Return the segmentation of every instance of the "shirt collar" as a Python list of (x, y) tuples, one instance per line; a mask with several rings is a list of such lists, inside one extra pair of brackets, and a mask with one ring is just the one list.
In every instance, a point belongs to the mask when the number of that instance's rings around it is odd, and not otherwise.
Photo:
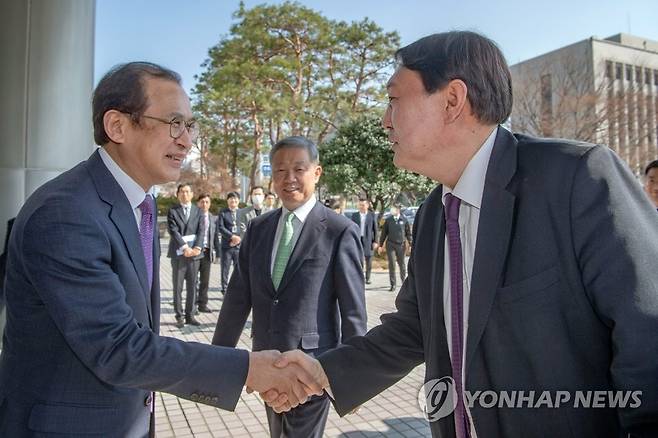
[(470, 160), (454, 188), (452, 189), (444, 185), (442, 198), (445, 198), (445, 194), (452, 193), (464, 202), (478, 209), (481, 208), (483, 194), (486, 174), (497, 132), (499, 128), (497, 126), (487, 138), (474, 156)]
[(126, 173), (119, 166), (112, 158), (108, 152), (101, 146), (98, 151), (103, 162), (122, 189), (125, 194), (132, 209), (136, 209), (144, 200), (146, 195), (149, 194), (153, 197), (153, 186), (146, 192), (144, 192), (143, 188)]
[[(302, 223), (304, 223), (307, 217), (310, 213), (314, 206), (317, 201), (314, 193), (307, 201), (296, 209), (292, 211), (296, 218)], [(284, 207), (282, 207), (282, 212), (283, 218), (290, 211)]]

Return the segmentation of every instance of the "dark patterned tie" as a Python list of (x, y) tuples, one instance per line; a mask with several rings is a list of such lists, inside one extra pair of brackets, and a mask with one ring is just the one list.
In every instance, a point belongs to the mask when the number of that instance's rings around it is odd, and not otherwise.
[(144, 200), (139, 206), (139, 208), (142, 214), (139, 233), (141, 246), (143, 251), (147, 270), (149, 291), (151, 290), (153, 279), (153, 206), (152, 197), (147, 194)]
[(463, 357), (463, 265), (459, 223), (459, 212), (461, 200), (451, 194), (446, 194), (445, 199), (445, 205), (446, 230), (449, 251), (451, 306), (451, 341), (452, 351), (451, 358), (452, 372), (455, 383), (457, 395), (457, 402), (454, 412), (455, 429), (457, 438), (468, 438), (470, 434), (463, 398), (463, 384), (462, 379)]

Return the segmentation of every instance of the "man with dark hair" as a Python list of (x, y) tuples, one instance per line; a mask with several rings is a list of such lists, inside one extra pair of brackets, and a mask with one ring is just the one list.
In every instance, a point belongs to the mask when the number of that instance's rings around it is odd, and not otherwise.
[(223, 209), (219, 214), (217, 221), (217, 227), (218, 231), (221, 236), (221, 285), (220, 290), (223, 295), (225, 293), (229, 279), (229, 272), (232, 265), (235, 269), (237, 265), (241, 239), (238, 218), (238, 209), (240, 197), (237, 192), (230, 192), (227, 196), (227, 203), (228, 207)]
[(243, 239), (249, 222), (254, 218), (258, 216), (263, 212), (265, 196), (263, 186), (252, 186), (250, 193), (250, 198), (251, 206), (239, 210), (238, 215), (239, 234), (241, 239)]
[[(201, 248), (203, 237), (198, 231), (200, 220), (199, 208), (192, 203), (193, 191), (189, 183), (180, 183), (177, 188), (177, 197), (180, 203), (171, 207), (167, 216), (167, 222), (170, 238), (167, 257), (171, 258), (174, 308), (177, 328), (181, 328), (186, 324), (200, 327), (200, 322), (193, 316), (196, 305), (197, 295), (196, 285), (199, 265), (197, 259), (201, 254)], [(186, 285), (186, 298), (184, 320), (183, 316), (182, 295), (184, 281)]]
[(387, 255), (390, 285), (390, 291), (395, 291), (396, 287), (396, 262), (400, 271), (400, 279), (403, 284), (406, 277), (405, 250), (406, 244), (412, 245), (412, 237), (410, 227), (408, 221), (404, 215), (400, 214), (400, 205), (396, 205), (391, 206), (389, 213), (391, 214), (384, 222), (379, 240), (380, 241), (378, 251), (380, 255), (385, 247)]
[[(362, 255), (358, 229), (350, 220), (341, 215), (336, 215), (315, 199), (315, 187), (322, 172), (315, 144), (302, 137), (288, 137), (274, 145), (271, 152), (273, 186), (283, 205), (282, 209), (251, 219), (240, 252), (239, 267), (231, 279), (220, 313), (213, 339), (215, 345), (236, 346), (250, 311), (253, 311), (253, 351), (272, 348), (283, 351), (301, 348), (308, 354), (317, 355), (356, 335), (366, 333), (365, 295), (361, 263)], [(292, 437), (321, 438), (328, 417), (329, 401), (327, 396), (312, 398), (306, 403), (287, 414), (280, 414), (267, 407), (267, 414), (271, 437), (276, 438)]]
[(647, 194), (658, 211), (658, 160), (654, 160), (648, 164), (645, 170), (644, 175), (644, 187)]
[[(373, 251), (378, 249), (378, 238), (377, 225), (375, 215), (369, 208), (370, 204), (368, 198), (360, 198), (358, 204), (358, 211), (352, 214), (352, 219), (360, 229), (361, 242), (363, 247), (365, 263), (365, 283), (370, 285), (371, 281), (372, 259)], [(393, 279), (396, 277), (393, 274)]]
[(199, 280), (197, 301), (198, 311), (204, 313), (212, 313), (212, 311), (208, 306), (208, 300), (209, 283), (211, 267), (220, 249), (219, 236), (216, 226), (216, 222), (217, 218), (210, 213), (211, 201), (210, 193), (203, 193), (197, 199), (197, 206), (200, 210), (198, 233), (201, 237), (201, 252), (196, 258), (197, 268)]
[[(658, 437), (658, 287), (655, 264), (658, 257), (658, 218), (627, 166), (606, 146), (513, 134), (500, 125), (508, 118), (512, 107), (511, 76), (501, 51), (492, 41), (476, 33), (453, 31), (423, 38), (396, 52), (399, 65), (388, 83), (389, 104), (382, 121), (393, 147), (395, 165), (431, 178), (440, 183), (419, 209), (414, 224), (414, 246), (409, 263), (409, 274), (396, 300), (396, 312), (383, 316), (381, 325), (319, 357), (319, 362), (299, 352), (286, 353), (278, 365), (300, 362), (326, 387), (331, 389), (338, 413), (343, 415), (395, 383), (422, 362), (426, 363), (427, 412), (433, 437), (484, 438), (533, 437)], [(575, 400), (598, 399), (585, 407)], [(262, 395), (273, 405), (274, 392)], [(503, 398), (515, 397), (511, 404)]]
[(262, 212), (263, 213), (276, 209), (276, 198), (275, 194), (271, 192), (266, 192), (265, 197), (264, 204)]
[(176, 74), (151, 63), (130, 63), (115, 67), (100, 80), (93, 97), (95, 137), (101, 146), (89, 159), (38, 188), (19, 211), (9, 240), (6, 284), (7, 322), (4, 347), (0, 359), (0, 437), (63, 436), (93, 436), (114, 438), (154, 436), (154, 391), (165, 391), (186, 399), (234, 410), (244, 384), (258, 391), (279, 386), (295, 404), (320, 388), (307, 391), (297, 378), (313, 386), (307, 374), (297, 370), (282, 375), (273, 365), (278, 352), (250, 352), (159, 337), (160, 295), (158, 274), (160, 254), (152, 186), (179, 179), (181, 166), (191, 148), (197, 132), (188, 98)]

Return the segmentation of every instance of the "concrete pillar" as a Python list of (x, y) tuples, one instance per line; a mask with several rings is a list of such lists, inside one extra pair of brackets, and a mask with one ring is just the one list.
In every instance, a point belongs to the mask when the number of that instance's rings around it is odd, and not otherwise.
[[(4, 239), (8, 219), (16, 215), (26, 199), (40, 185), (88, 157), (94, 148), (91, 115), (91, 97), (93, 79), (95, 0), (0, 0), (3, 22), (0, 28), (0, 58), (4, 61), (0, 73), (0, 186), (0, 239)], [(0, 308), (0, 349), (5, 316)], [(0, 244), (2, 250), (4, 240)]]
[(0, 8), (3, 12), (3, 24), (0, 28), (0, 59), (6, 60), (0, 72), (0, 132), (3, 139), (0, 156), (0, 234), (4, 239), (7, 219), (15, 216), (25, 200), (37, 187), (86, 158), (94, 149), (91, 116), (91, 93), (93, 89), (94, 25), (95, 0), (0, 0)]

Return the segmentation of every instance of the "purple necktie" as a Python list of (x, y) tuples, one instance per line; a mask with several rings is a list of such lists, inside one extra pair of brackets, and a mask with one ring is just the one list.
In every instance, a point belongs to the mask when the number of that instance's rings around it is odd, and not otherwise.
[(446, 229), (449, 251), (451, 307), (451, 339), (452, 353), (451, 358), (452, 372), (455, 383), (457, 395), (457, 402), (454, 412), (455, 429), (457, 438), (468, 438), (470, 434), (463, 398), (463, 384), (462, 380), (463, 354), (463, 274), (462, 248), (460, 238), (459, 217), (459, 212), (461, 200), (449, 193), (445, 197), (445, 207)]
[(146, 263), (146, 267), (148, 278), (148, 283), (149, 291), (151, 290), (153, 278), (153, 204), (151, 195), (147, 194), (144, 200), (139, 206), (139, 208), (142, 214), (139, 231), (140, 237), (140, 241)]

